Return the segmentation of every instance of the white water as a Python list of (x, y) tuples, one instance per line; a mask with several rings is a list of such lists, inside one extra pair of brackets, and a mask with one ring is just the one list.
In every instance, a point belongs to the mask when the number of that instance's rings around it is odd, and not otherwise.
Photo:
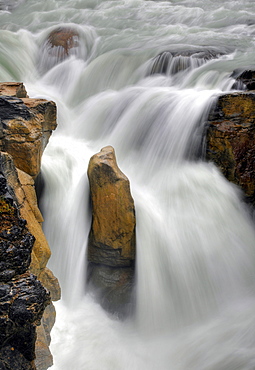
[[(194, 155), (200, 143), (207, 112), (215, 97), (223, 91), (229, 91), (234, 82), (229, 76), (235, 68), (251, 65), (254, 61), (255, 7), (252, 1), (166, 1), (123, 0), (21, 1), (1, 1), (4, 10), (0, 14), (0, 80), (5, 81), (23, 81), (31, 97), (43, 97), (54, 100), (58, 107), (58, 128), (51, 138), (43, 157), (43, 171), (46, 181), (46, 192), (43, 202), (44, 228), (52, 250), (52, 256), (49, 266), (60, 280), (64, 299), (57, 303), (57, 322), (52, 333), (53, 370), (249, 370), (255, 370), (254, 337), (255, 321), (254, 317), (255, 303), (254, 297), (255, 267), (254, 228), (239, 198), (239, 191), (225, 180), (213, 165), (194, 161)], [(88, 159), (106, 145), (114, 146), (120, 168), (129, 177), (137, 214), (137, 265), (136, 308), (134, 316), (124, 324), (108, 316), (85, 291), (85, 250), (90, 224), (87, 172)], [(222, 55), (217, 58), (202, 63), (193, 60), (182, 65), (194, 66), (172, 75), (170, 66), (167, 75), (147, 75), (155, 57), (162, 51), (204, 50), (206, 48)], [(61, 63), (45, 51), (45, 39), (51, 30), (60, 25), (74, 26), (80, 36), (80, 43), (69, 58)]]

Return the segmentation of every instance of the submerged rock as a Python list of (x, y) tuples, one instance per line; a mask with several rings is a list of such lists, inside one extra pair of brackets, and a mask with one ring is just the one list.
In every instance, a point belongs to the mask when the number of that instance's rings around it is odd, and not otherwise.
[(220, 169), (227, 179), (240, 187), (244, 192), (246, 201), (255, 205), (255, 111), (255, 93), (247, 92), (235, 93), (220, 95), (216, 104), (209, 115), (207, 132), (206, 137), (206, 156), (207, 160), (213, 161)]
[(90, 161), (88, 171), (92, 203), (92, 224), (89, 237), (88, 254), (89, 267), (88, 278), (89, 282), (97, 291), (102, 305), (109, 311), (121, 315), (125, 315), (129, 311), (131, 303), (131, 295), (133, 286), (135, 251), (135, 216), (134, 203), (130, 191), (129, 181), (117, 166), (114, 149), (110, 146), (102, 149), (101, 152), (93, 156)]
[(223, 54), (214, 50), (187, 50), (189, 51), (175, 52), (165, 51), (161, 53), (154, 58), (153, 59), (149, 69), (149, 74), (157, 74), (155, 73), (173, 75), (179, 72), (192, 68), (198, 67), (203, 64), (212, 59), (219, 57), (219, 56)]
[(51, 32), (48, 37), (47, 40), (48, 49), (50, 53), (55, 54), (62, 61), (65, 57), (69, 56), (71, 49), (76, 48), (79, 44), (79, 36), (78, 32), (73, 29), (69, 27), (59, 27)]

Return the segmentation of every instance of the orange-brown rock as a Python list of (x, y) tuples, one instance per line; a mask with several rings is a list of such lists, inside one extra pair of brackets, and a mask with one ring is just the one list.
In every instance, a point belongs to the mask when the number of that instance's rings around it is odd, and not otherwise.
[(88, 169), (88, 174), (90, 185), (92, 204), (92, 223), (89, 237), (88, 252), (88, 280), (89, 286), (93, 288), (96, 293), (102, 306), (108, 311), (122, 317), (128, 316), (132, 309), (132, 296), (134, 281), (135, 237), (135, 216), (134, 203), (130, 191), (130, 186), (129, 181), (117, 166), (114, 149), (109, 146), (102, 149), (101, 152), (93, 156), (90, 161)]
[(209, 124), (206, 139), (207, 144), (206, 155), (207, 159), (214, 162), (220, 169), (227, 179), (240, 187), (244, 192), (247, 201), (255, 204), (255, 111), (255, 93), (249, 92), (222, 94), (218, 99), (217, 103), (209, 115)]
[(88, 258), (90, 262), (101, 263), (110, 266), (129, 266), (135, 257), (135, 220), (134, 203), (130, 191), (129, 181), (117, 166), (114, 149), (110, 146), (102, 149), (101, 152), (93, 156), (89, 162), (88, 173), (92, 203), (92, 224), (89, 239)]
[(48, 37), (47, 42), (51, 49), (51, 53), (55, 53), (58, 58), (63, 59), (69, 55), (71, 49), (72, 49), (78, 46), (79, 40), (79, 36), (78, 32), (73, 29), (69, 27), (59, 27), (51, 32)]
[(3, 82), (5, 83), (0, 83), (0, 95), (4, 95), (21, 98), (28, 98), (28, 96), (24, 85), (22, 84), (24, 83), (14, 82)]
[(0, 150), (7, 152), (12, 155), (15, 166), (35, 178), (38, 174), (40, 170), (42, 154), (47, 144), (52, 131), (56, 128), (56, 106), (54, 102), (41, 99), (33, 99), (25, 98), (21, 99), (14, 97), (4, 96), (0, 96)]

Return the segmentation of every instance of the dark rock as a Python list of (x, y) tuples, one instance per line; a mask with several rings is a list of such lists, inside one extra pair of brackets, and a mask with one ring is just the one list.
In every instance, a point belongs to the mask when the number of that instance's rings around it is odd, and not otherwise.
[(15, 348), (10, 345), (0, 348), (0, 370), (36, 370), (34, 363), (28, 360)]
[(234, 70), (234, 71), (231, 76), (232, 78), (236, 79), (236, 84), (235, 82), (234, 88), (238, 89), (247, 90), (255, 90), (255, 66), (248, 66), (250, 67), (241, 68)]
[(119, 268), (102, 265), (91, 263), (89, 263), (88, 268), (88, 280), (93, 283), (94, 291), (97, 297), (99, 297), (101, 305), (105, 310), (114, 314), (120, 318), (124, 318), (128, 316), (132, 313), (133, 309), (133, 299), (134, 277), (134, 267), (127, 267)]
[(34, 242), (34, 238), (25, 227), (26, 221), (19, 218), (17, 210), (14, 205), (10, 204), (2, 195), (0, 198), (0, 267), (0, 281), (8, 281), (16, 275), (24, 273), (29, 267), (31, 259), (31, 254)]
[(26, 227), (26, 221), (20, 218), (16, 200), (13, 196), (13, 191), (9, 186), (3, 173), (0, 173), (0, 186), (1, 190), (0, 203), (0, 369), (35, 369), (33, 362), (35, 355), (36, 327), (39, 325), (45, 308), (50, 302), (50, 295), (34, 275), (27, 271), (31, 260), (31, 254), (35, 238), (28, 231)]

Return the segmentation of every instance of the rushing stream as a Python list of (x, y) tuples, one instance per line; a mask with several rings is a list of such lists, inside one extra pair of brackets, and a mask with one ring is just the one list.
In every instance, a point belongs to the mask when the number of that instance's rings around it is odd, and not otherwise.
[[(254, 226), (240, 200), (239, 190), (225, 180), (214, 165), (197, 159), (202, 150), (203, 125), (211, 106), (219, 94), (235, 87), (231, 74), (234, 69), (255, 64), (255, 4), (253, 0), (175, 0), (169, 1), (123, 0), (0, 0), (0, 81), (23, 81), (30, 97), (41, 97), (55, 101), (58, 108), (58, 128), (53, 134), (43, 156), (42, 172), (46, 183), (42, 206), (45, 221), (44, 229), (52, 251), (49, 266), (60, 280), (63, 298), (57, 305), (57, 321), (52, 333), (51, 349), (54, 356), (54, 370), (255, 370), (255, 239)], [(136, 305), (133, 317), (123, 323), (108, 316), (86, 291), (85, 281), (86, 267), (85, 256), (90, 223), (88, 179), (86, 174), (89, 158), (106, 145), (112, 145), (115, 149), (119, 167), (129, 177), (135, 202), (137, 221), (137, 264)], [(72, 27), (79, 36), (67, 59), (49, 49), (45, 41), (51, 31), (60, 26)]]

